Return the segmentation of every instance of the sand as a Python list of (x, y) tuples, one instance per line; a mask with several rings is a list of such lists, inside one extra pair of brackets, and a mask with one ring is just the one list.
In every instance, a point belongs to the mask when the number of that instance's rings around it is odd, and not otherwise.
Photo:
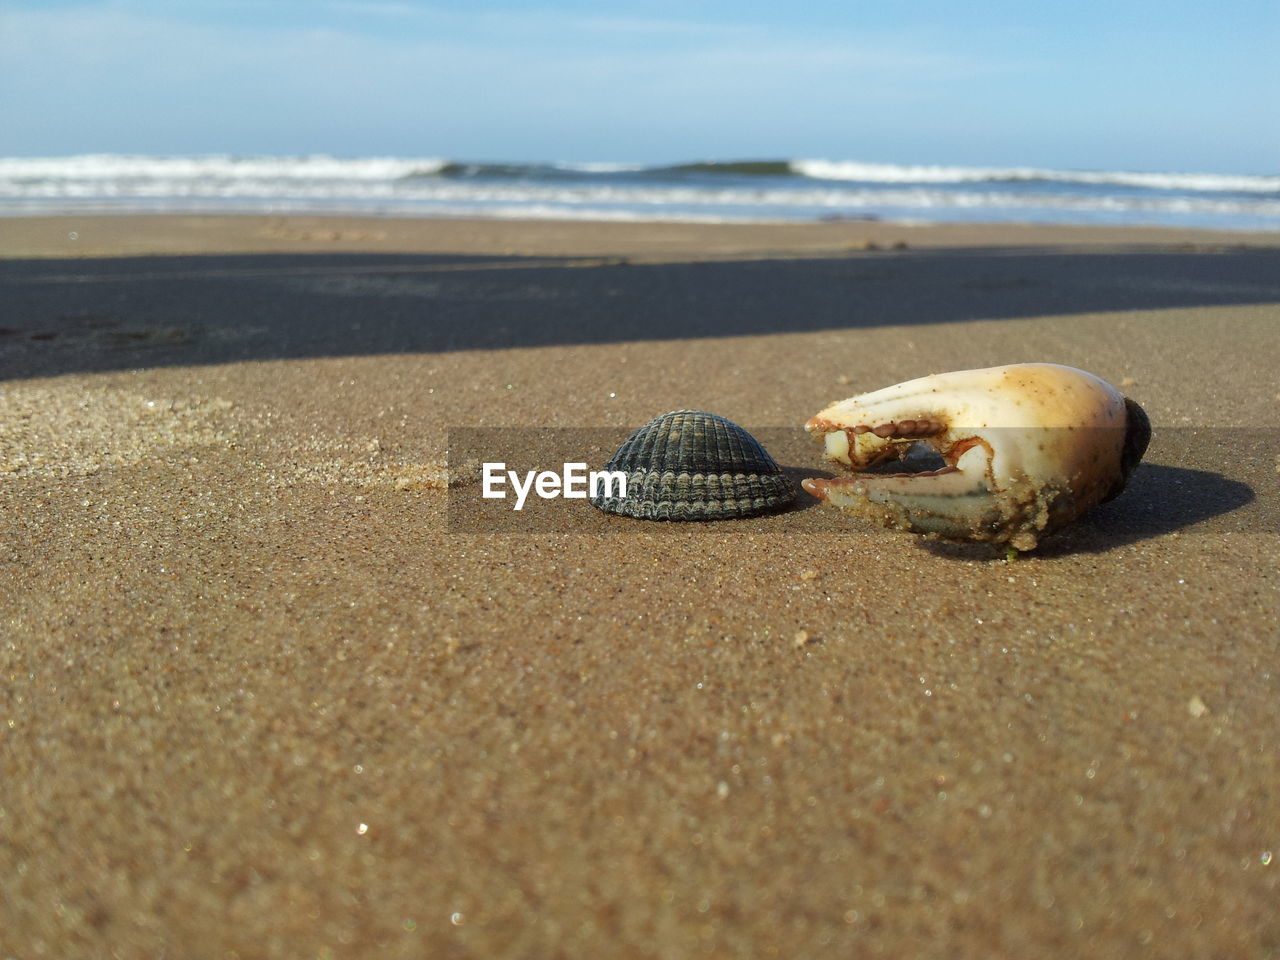
[[(228, 217), (6, 219), (0, 229), (0, 696), (0, 957), (91, 957), (1265, 957), (1280, 954), (1280, 763), (1273, 743), (1280, 725), (1280, 444), (1268, 421), (1280, 397), (1280, 237), (1029, 227), (910, 228), (874, 223), (726, 227)], [(681, 526), (615, 520), (563, 500), (533, 519), (475, 511), (474, 485), (450, 486), (450, 453), (508, 435), (607, 440), (672, 407), (705, 407), (753, 428), (798, 477), (819, 466), (798, 424), (831, 400), (929, 372), (1022, 360), (1067, 362), (1104, 376), (1146, 407), (1157, 433), (1126, 494), (1015, 561), (980, 546), (948, 546), (841, 516), (803, 499), (792, 512), (724, 524)]]

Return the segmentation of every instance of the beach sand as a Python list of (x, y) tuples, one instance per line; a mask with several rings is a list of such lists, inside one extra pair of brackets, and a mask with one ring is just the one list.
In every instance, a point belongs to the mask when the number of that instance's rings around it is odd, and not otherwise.
[[(1280, 756), (1280, 444), (1268, 421), (1280, 398), (1280, 236), (1024, 227), (903, 227), (880, 223), (718, 226), (221, 217), (70, 217), (0, 221), (0, 953), (3, 957), (530, 957), (1264, 957), (1280, 955)], [(614, 437), (673, 407), (706, 408), (753, 428), (797, 476), (821, 467), (801, 424), (829, 401), (926, 373), (1028, 360), (1068, 363), (1104, 376), (1147, 408), (1156, 439), (1125, 494), (1015, 561), (980, 546), (949, 546), (844, 517), (803, 497), (789, 513), (711, 525), (644, 524), (561, 500), (542, 525), (475, 510), (474, 486), (449, 488), (449, 449), (554, 427)]]

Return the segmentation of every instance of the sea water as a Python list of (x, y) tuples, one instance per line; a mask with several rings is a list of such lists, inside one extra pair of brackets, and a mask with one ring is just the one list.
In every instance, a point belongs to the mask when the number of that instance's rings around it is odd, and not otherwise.
[(403, 157), (155, 156), (106, 154), (48, 158), (0, 158), (0, 216), (87, 213), (246, 213), (712, 222), (874, 220), (914, 223), (1026, 223), (1166, 226), (1259, 231), (1280, 230), (1280, 176), (902, 165), (830, 160), (770, 160), (651, 165), (616, 163), (486, 163)]

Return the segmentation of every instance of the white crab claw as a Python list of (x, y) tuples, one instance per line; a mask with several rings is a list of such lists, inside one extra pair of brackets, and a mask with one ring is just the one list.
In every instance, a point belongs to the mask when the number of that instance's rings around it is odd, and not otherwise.
[[(854, 514), (880, 520), (890, 526), (957, 539), (985, 541), (1026, 550), (1036, 547), (1039, 539), (1119, 492), (1147, 446), (1151, 428), (1141, 408), (1098, 377), (1074, 368), (1052, 364), (1021, 364), (923, 377), (834, 404), (807, 422), (806, 430), (823, 438), (827, 459), (854, 470), (854, 475), (831, 480), (805, 480), (808, 492)], [(916, 442), (931, 446), (945, 463), (940, 469), (911, 474), (868, 474), (859, 471), (904, 454)]]

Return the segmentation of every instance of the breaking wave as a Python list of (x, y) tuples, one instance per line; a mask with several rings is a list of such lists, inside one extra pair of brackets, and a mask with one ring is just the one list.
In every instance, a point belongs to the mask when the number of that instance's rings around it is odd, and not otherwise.
[(661, 165), (614, 163), (487, 163), (428, 157), (236, 156), (162, 156), (98, 154), (49, 158), (0, 158), (0, 215), (85, 211), (331, 212), (398, 215), (700, 220), (798, 220), (854, 218), (981, 222), (1004, 221), (1170, 225), (1259, 230), (1280, 230), (1280, 176), (1179, 173), (1082, 172), (1006, 167), (914, 166), (826, 160), (730, 160)]

